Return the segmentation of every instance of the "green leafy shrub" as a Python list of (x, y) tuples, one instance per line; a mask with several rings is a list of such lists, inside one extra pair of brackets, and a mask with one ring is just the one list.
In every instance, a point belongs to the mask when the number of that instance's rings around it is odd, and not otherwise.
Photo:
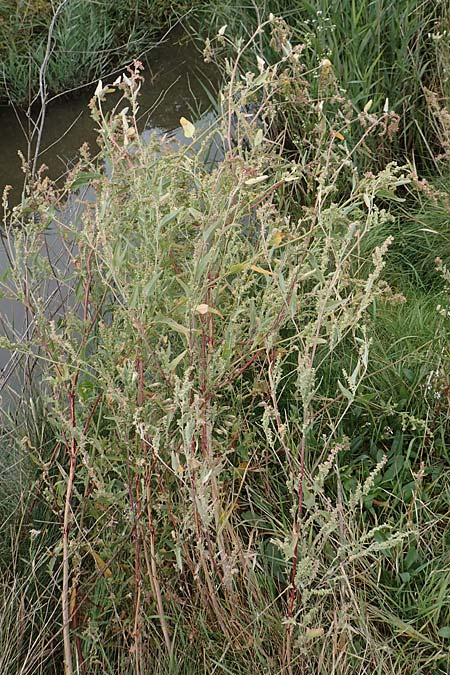
[[(115, 82), (123, 97), (111, 114), (102, 105), (110, 90), (100, 82), (91, 106), (107, 171), (91, 161), (85, 147), (80, 165), (61, 189), (40, 175), (23, 207), (5, 211), (5, 228), (15, 254), (9, 275), (2, 282), (3, 295), (21, 300), (31, 320), (27, 341), (1, 341), (38, 362), (45, 418), (51, 432), (49, 445), (23, 439), (41, 473), (39, 490), (61, 535), (48, 543), (48, 573), (62, 600), (51, 647), (58, 655), (62, 640), (67, 674), (74, 672), (75, 662), (88, 673), (303, 672), (341, 672), (418, 673), (430, 662), (444, 663), (448, 607), (422, 603), (420, 617), (428, 616), (427, 626), (412, 624), (416, 583), (446, 593), (445, 573), (433, 577), (420, 546), (430, 531), (437, 539), (446, 516), (427, 519), (422, 497), (430, 493), (438, 510), (434, 475), (415, 470), (416, 448), (403, 448), (399, 464), (400, 427), (393, 430), (396, 446), (377, 432), (364, 434), (368, 418), (382, 425), (390, 403), (372, 383), (377, 375), (372, 343), (383, 331), (375, 316), (382, 311), (387, 334), (390, 313), (397, 313), (399, 294), (382, 279), (392, 240), (384, 231), (394, 220), (390, 203), (415, 177), (393, 163), (379, 172), (360, 175), (351, 149), (334, 134), (341, 110), (334, 105), (310, 106), (323, 63), (302, 80), (302, 51), (289, 43), (283, 24), (275, 19), (258, 29), (247, 45), (237, 44), (216, 126), (202, 132), (186, 119), (181, 120), (188, 145), (176, 148), (166, 139), (139, 140), (136, 122), (141, 64)], [(282, 95), (302, 94), (304, 156), (286, 156), (275, 113)], [(260, 64), (259, 76), (240, 74), (239, 63), (265, 28), (281, 48), (277, 65)], [(396, 518), (378, 517), (379, 504), (403, 468), (411, 472), (408, 489), (395, 504)], [(403, 419), (406, 431), (416, 428), (426, 450), (428, 420), (409, 409), (408, 392), (403, 406), (395, 411), (395, 423)], [(42, 256), (48, 227), (65, 254), (55, 261)], [(76, 191), (90, 182), (95, 189), (95, 204)], [(204, 159), (217, 147), (223, 154), (213, 167)], [(386, 117), (373, 117), (375, 134)], [(401, 658), (414, 641), (415, 655)], [(432, 403), (429, 414), (446, 416)], [(392, 599), (389, 591), (395, 583), (400, 590)], [(438, 559), (446, 555), (443, 535)], [(381, 360), (384, 339), (374, 353)], [(405, 585), (409, 600), (399, 603)]]

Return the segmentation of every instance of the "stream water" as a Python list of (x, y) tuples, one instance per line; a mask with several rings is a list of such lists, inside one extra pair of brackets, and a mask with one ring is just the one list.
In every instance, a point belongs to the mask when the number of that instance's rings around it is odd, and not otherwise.
[[(150, 51), (146, 58), (144, 74), (145, 80), (141, 89), (140, 104), (140, 123), (142, 131), (176, 132), (181, 115), (190, 119), (198, 119), (210, 104), (207, 91), (214, 91), (217, 86), (217, 72), (214, 67), (203, 62), (201, 53), (191, 41), (186, 41), (180, 31), (175, 31), (167, 41)], [(95, 148), (97, 134), (87, 106), (95, 90), (97, 82), (81, 89), (78, 96), (56, 98), (48, 105), (39, 161), (48, 165), (48, 175), (54, 179), (62, 175), (77, 157), (78, 150), (85, 141)], [(15, 202), (19, 201), (23, 182), (23, 176), (18, 150), (27, 155), (27, 138), (30, 132), (30, 123), (24, 112), (17, 112), (11, 107), (0, 107), (0, 192), (7, 184), (13, 186), (10, 201)]]
[[(201, 54), (192, 43), (185, 41), (179, 31), (163, 44), (152, 50), (147, 56), (144, 73), (145, 80), (141, 90), (140, 103), (140, 129), (144, 138), (152, 133), (172, 133), (181, 143), (183, 138), (179, 125), (179, 120), (182, 115), (194, 121), (200, 119), (210, 105), (210, 100), (207, 92), (216, 90), (218, 80), (217, 71), (203, 62)], [(39, 164), (44, 163), (48, 168), (46, 173), (53, 179), (59, 179), (76, 160), (80, 146), (86, 141), (95, 150), (97, 133), (87, 105), (95, 92), (96, 83), (80, 90), (79, 96), (68, 98), (60, 97), (50, 103), (47, 110)], [(26, 156), (30, 122), (24, 113), (15, 111), (12, 107), (0, 108), (0, 193), (7, 184), (13, 186), (8, 200), (10, 205), (20, 201), (23, 184), (23, 175), (18, 149)], [(0, 298), (0, 335), (11, 337), (23, 336), (27, 328), (26, 314), (20, 303)], [(15, 382), (15, 369), (18, 356), (0, 348), (0, 394), (4, 400), (20, 388), (20, 383)], [(8, 267), (12, 241), (7, 242), (0, 239), (0, 274)], [(55, 249), (52, 233), (49, 229), (44, 246), (54, 260), (60, 257), (60, 251)]]

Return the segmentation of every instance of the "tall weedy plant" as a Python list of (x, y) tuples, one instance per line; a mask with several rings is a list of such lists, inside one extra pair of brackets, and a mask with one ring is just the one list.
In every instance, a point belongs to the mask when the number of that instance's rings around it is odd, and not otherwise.
[[(187, 145), (174, 148), (165, 137), (143, 145), (136, 126), (141, 75), (139, 62), (113, 84), (124, 96), (111, 115), (102, 111), (110, 89), (99, 83), (91, 105), (107, 170), (92, 164), (85, 148), (79, 166), (62, 190), (41, 179), (29, 189), (34, 213), (26, 220), (21, 210), (6, 211), (5, 224), (16, 253), (3, 290), (23, 303), (32, 321), (25, 342), (8, 345), (38, 359), (46, 415), (55, 439), (50, 450), (33, 453), (43, 472), (38, 486), (60, 526), (61, 540), (51, 549), (52, 581), (61, 588), (61, 619), (65, 672), (112, 673), (186, 672), (299, 673), (314, 662), (317, 672), (355, 672), (363, 643), (365, 668), (378, 668), (384, 636), (359, 606), (363, 575), (376, 579), (377, 565), (409, 533), (364, 526), (355, 516), (385, 460), (351, 493), (329, 487), (330, 475), (339, 476), (339, 456), (348, 444), (340, 423), (353, 402), (368, 365), (371, 341), (365, 325), (371, 303), (395, 300), (381, 277), (389, 239), (362, 258), (359, 248), (370, 231), (389, 221), (386, 202), (408, 179), (405, 171), (391, 164), (382, 172), (359, 177), (352, 161), (353, 152), (335, 132), (336, 108), (329, 104), (334, 78), (327, 80), (323, 99), (312, 105), (309, 79), (302, 66), (302, 48), (290, 45), (284, 23), (271, 17), (248, 41), (237, 45), (216, 126), (200, 133), (188, 119), (181, 118)], [(283, 154), (283, 133), (274, 124), (274, 108), (284, 92), (296, 91), (307, 114), (304, 157), (288, 161)], [(240, 60), (264, 29), (270, 31), (280, 59), (269, 66), (259, 59), (257, 76), (240, 71)], [(331, 383), (328, 398), (319, 393), (322, 374), (344, 339), (350, 346), (349, 367)], [(63, 205), (87, 181), (95, 187), (96, 203), (86, 202), (80, 218), (66, 217)], [(41, 254), (48, 227), (64, 251), (64, 262), (45, 260)], [(213, 145), (222, 153), (212, 168), (204, 161)], [(326, 411), (341, 399), (341, 418), (331, 418)], [(321, 63), (310, 75), (329, 76), (328, 65)], [(382, 672), (391, 672), (391, 654), (386, 648)], [(374, 129), (388, 120), (388, 113), (373, 122)], [(43, 289), (50, 284), (52, 305)], [(223, 28), (216, 40), (228, 40)]]

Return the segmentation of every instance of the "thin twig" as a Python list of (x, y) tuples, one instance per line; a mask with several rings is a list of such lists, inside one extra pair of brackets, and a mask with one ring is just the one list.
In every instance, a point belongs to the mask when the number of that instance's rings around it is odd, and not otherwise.
[[(46, 52), (39, 70), (39, 95), (41, 104), (41, 108), (37, 124), (38, 126), (36, 143), (31, 173), (32, 180), (36, 177), (37, 164), (40, 153), (40, 147), (44, 128), (47, 104), (47, 93), (46, 75), (49, 61), (53, 50), (52, 40), (56, 23), (60, 15), (70, 0), (63, 0), (54, 14), (49, 27), (47, 41)], [(28, 114), (31, 120), (31, 104), (28, 110)], [(32, 133), (31, 141), (34, 134)]]

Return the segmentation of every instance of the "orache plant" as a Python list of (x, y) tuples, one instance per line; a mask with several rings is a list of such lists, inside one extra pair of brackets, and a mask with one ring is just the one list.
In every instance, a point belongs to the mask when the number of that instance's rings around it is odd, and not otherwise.
[[(2, 341), (37, 361), (46, 414), (54, 439), (51, 449), (33, 452), (42, 472), (39, 488), (61, 529), (61, 539), (51, 552), (53, 581), (61, 586), (61, 625), (66, 675), (76, 672), (187, 672), (199, 653), (208, 672), (218, 664), (233, 664), (234, 672), (299, 672), (312, 658), (329, 673), (332, 659), (344, 660), (348, 669), (357, 661), (361, 642), (367, 641), (366, 661), (375, 668), (383, 638), (357, 607), (359, 576), (373, 574), (390, 548), (399, 547), (409, 532), (384, 531), (384, 526), (362, 527), (354, 514), (371, 488), (384, 458), (352, 493), (328, 491), (326, 479), (339, 471), (339, 455), (348, 445), (340, 423), (353, 402), (369, 363), (371, 339), (364, 325), (372, 303), (396, 300), (381, 276), (389, 239), (362, 258), (360, 248), (368, 233), (391, 219), (383, 204), (408, 180), (406, 171), (390, 164), (383, 172), (359, 177), (348, 148), (339, 144), (325, 101), (310, 113), (311, 133), (321, 140), (300, 157), (285, 159), (271, 104), (284, 91), (294, 90), (301, 50), (284, 41), (279, 22), (272, 19), (250, 39), (246, 49), (264, 28), (272, 29), (283, 55), (257, 78), (239, 73), (239, 57), (230, 67), (230, 80), (222, 96), (223, 110), (214, 127), (201, 133), (186, 119), (182, 120), (188, 145), (176, 148), (166, 138), (141, 142), (136, 123), (141, 75), (139, 62), (114, 84), (124, 95), (112, 114), (104, 115), (101, 103), (110, 90), (100, 82), (91, 105), (106, 169), (90, 161), (87, 149), (62, 190), (40, 178), (30, 189), (31, 216), (6, 208), (5, 223), (15, 251), (9, 277), (2, 282), (3, 292), (22, 301), (31, 323), (24, 342)], [(325, 399), (318, 391), (323, 372), (343, 341), (351, 345), (350, 369), (339, 374)], [(41, 258), (48, 227), (65, 254), (61, 261)], [(76, 190), (89, 181), (95, 190), (95, 202), (86, 199), (76, 219), (64, 203), (85, 199)], [(212, 146), (223, 148), (222, 157), (211, 167), (205, 160)], [(337, 399), (342, 399), (341, 417), (330, 419), (326, 412)], [(256, 114), (245, 105), (251, 100), (259, 102)]]

